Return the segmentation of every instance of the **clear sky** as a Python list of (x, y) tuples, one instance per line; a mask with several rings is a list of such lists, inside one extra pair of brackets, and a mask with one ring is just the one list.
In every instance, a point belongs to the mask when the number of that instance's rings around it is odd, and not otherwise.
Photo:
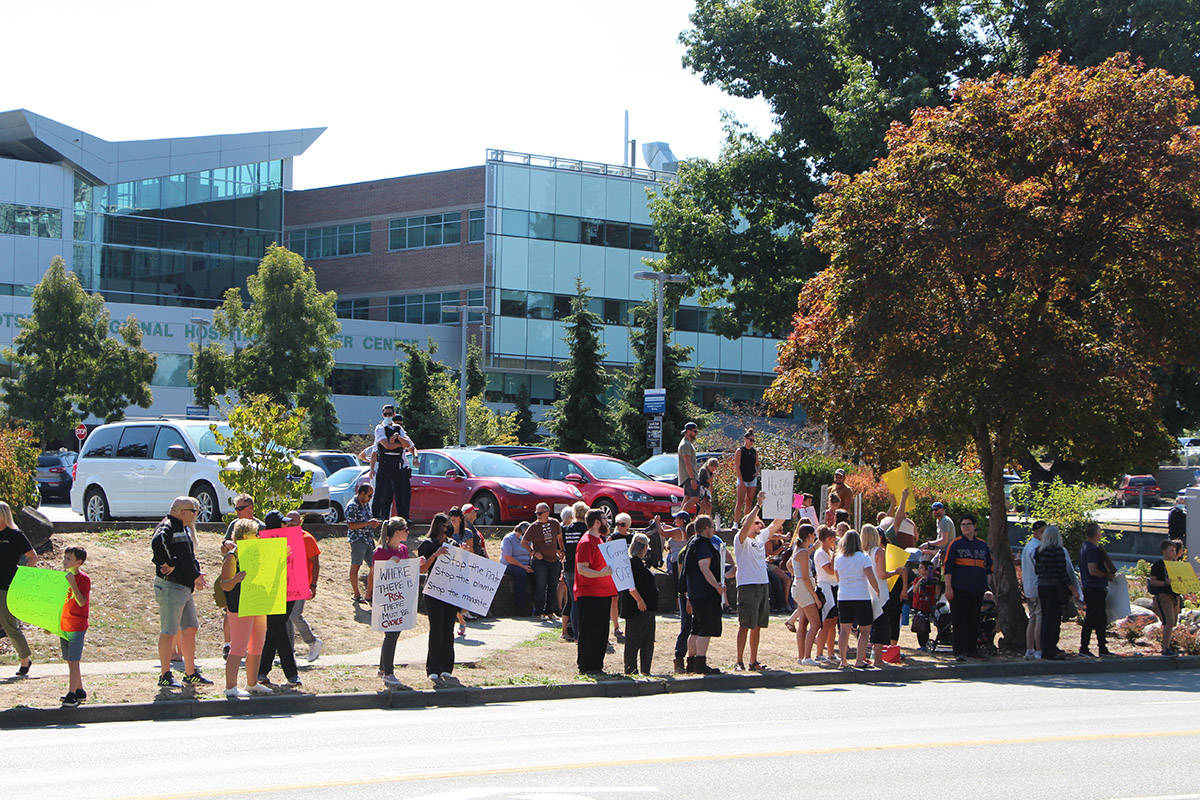
[(492, 0), (357, 2), (177, 1), (83, 2), (46, 1), (6, 6), (0, 64), (7, 78), (0, 87), (0, 109), (24, 108), (113, 141), (321, 126), (329, 129), (295, 164), (296, 189), (480, 164), (488, 147), (620, 163), (624, 109), (630, 110), (632, 139), (669, 141), (677, 157), (715, 156), (722, 141), (721, 112), (727, 109), (759, 131), (771, 127), (765, 103), (728, 97), (682, 66), (678, 34), (687, 27), (692, 0)]

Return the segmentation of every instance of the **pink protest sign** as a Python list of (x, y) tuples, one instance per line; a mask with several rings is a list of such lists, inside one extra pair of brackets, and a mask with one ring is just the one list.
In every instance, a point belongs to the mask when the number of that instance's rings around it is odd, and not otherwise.
[(287, 564), (287, 601), (310, 599), (309, 573), (302, 528), (298, 527), (290, 527), (260, 531), (259, 538), (286, 538), (288, 547)]
[(793, 494), (793, 498), (792, 509), (799, 509), (803, 508), (803, 494)]

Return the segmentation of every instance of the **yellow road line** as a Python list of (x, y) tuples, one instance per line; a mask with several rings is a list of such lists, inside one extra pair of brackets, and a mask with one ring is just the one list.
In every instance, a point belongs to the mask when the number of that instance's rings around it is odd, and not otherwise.
[(746, 753), (678, 756), (542, 765), (529, 765), (434, 773), (425, 773), (358, 779), (236, 788), (231, 787), (179, 793), (127, 796), (115, 800), (187, 800), (205, 797), (271, 794), (356, 786), (409, 783), (544, 772), (558, 772), (633, 766), (647, 766), (721, 760), (730, 761), (870, 752), (904, 751), (920, 749), (982, 747), (996, 745), (1113, 741), (1181, 737), (1200, 737), (1200, 729), (1154, 732), (1068, 735), (933, 742), (922, 742), (861, 746), (781, 750)]

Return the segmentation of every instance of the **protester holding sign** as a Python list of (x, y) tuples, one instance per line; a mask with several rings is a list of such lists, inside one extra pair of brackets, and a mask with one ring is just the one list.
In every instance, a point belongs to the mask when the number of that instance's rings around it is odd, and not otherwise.
[[(410, 559), (407, 541), (409, 530), (407, 521), (400, 517), (391, 517), (384, 525), (382, 535), (383, 543), (374, 552), (369, 574), (368, 586), (371, 587), (373, 624), (376, 616), (385, 617), (384, 606), (389, 602), (387, 597), (376, 597), (374, 591), (377, 581), (377, 571)], [(386, 686), (391, 687), (400, 685), (400, 681), (394, 676), (394, 655), (400, 629), (384, 630), (384, 640), (380, 651), (379, 674)], [(415, 609), (415, 585), (412, 589), (414, 596), (410, 598)]]
[(600, 549), (608, 528), (603, 509), (588, 509), (585, 519), (587, 531), (580, 539), (576, 549), (576, 563), (574, 593), (579, 609), (579, 629), (577, 633), (577, 666), (580, 674), (593, 674), (602, 672), (604, 658), (607, 646), (611, 599), (617, 594), (612, 575)]
[[(267, 614), (265, 642), (259, 668), (258, 681), (266, 686), (272, 686), (269, 676), (277, 655), (286, 680), (286, 688), (296, 688), (302, 685), (296, 663), (293, 642), (288, 630), (288, 620), (294, 606), (294, 601), (288, 600), (282, 613)], [(264, 532), (283, 528), (284, 516), (277, 510), (271, 510), (264, 518)]]
[[(426, 593), (425, 606), (429, 627), (426, 668), (429, 680), (435, 684), (451, 679), (454, 665), (454, 626), (458, 608)], [(418, 547), (421, 573), (428, 575), (440, 557), (448, 552), (446, 544), (450, 529), (450, 522), (447, 514), (439, 513), (432, 520), (428, 536)]]
[(8, 591), (22, 559), (28, 567), (37, 563), (36, 553), (26, 536), (15, 527), (10, 506), (6, 503), (0, 501), (0, 545), (0, 624), (17, 653), (20, 663), (16, 676), (22, 678), (28, 676), (32, 664), (30, 647), (20, 627), (20, 623), (9, 611), (7, 599)]
[(640, 668), (641, 675), (650, 675), (654, 647), (658, 593), (655, 577), (643, 561), (649, 548), (649, 537), (641, 532), (633, 535), (628, 552), (634, 586), (620, 594), (620, 613), (626, 620), (626, 634), (624, 646), (624, 669), (626, 674), (634, 674)]
[[(265, 639), (267, 620), (266, 615), (239, 616), (241, 585), (247, 574), (241, 567), (236, 548), (238, 544), (258, 538), (258, 525), (256, 519), (238, 518), (232, 524), (232, 540), (222, 546), (223, 562), (220, 583), (225, 595), (228, 612), (227, 617), (229, 628), (229, 650), (226, 657), (226, 681), (225, 696), (231, 698), (247, 697), (251, 694), (271, 694), (271, 689), (256, 682)], [(245, 660), (246, 690), (237, 688), (238, 672), (243, 656)]]
[(1159, 617), (1162, 625), (1161, 655), (1174, 655), (1176, 652), (1172, 642), (1173, 630), (1177, 621), (1179, 605), (1179, 596), (1173, 589), (1171, 579), (1166, 568), (1166, 562), (1171, 561), (1176, 557), (1174, 543), (1169, 540), (1163, 540), (1160, 546), (1162, 557), (1151, 566), (1147, 582), (1147, 589), (1152, 599), (1152, 608)]

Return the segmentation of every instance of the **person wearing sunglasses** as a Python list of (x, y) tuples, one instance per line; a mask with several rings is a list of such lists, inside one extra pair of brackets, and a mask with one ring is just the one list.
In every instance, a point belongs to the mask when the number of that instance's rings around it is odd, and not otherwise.
[[(251, 495), (243, 493), (236, 496), (233, 501), (234, 505), (235, 518), (228, 524), (224, 539), (232, 542), (234, 538), (234, 527), (238, 520), (245, 519), (252, 520), (257, 526), (259, 533), (264, 529), (264, 522), (255, 516), (255, 502)], [(220, 605), (224, 600), (220, 597), (216, 597), (218, 605), (224, 609), (223, 622), (223, 656), (228, 657), (231, 645), (231, 628), (230, 613), (227, 607)]]

